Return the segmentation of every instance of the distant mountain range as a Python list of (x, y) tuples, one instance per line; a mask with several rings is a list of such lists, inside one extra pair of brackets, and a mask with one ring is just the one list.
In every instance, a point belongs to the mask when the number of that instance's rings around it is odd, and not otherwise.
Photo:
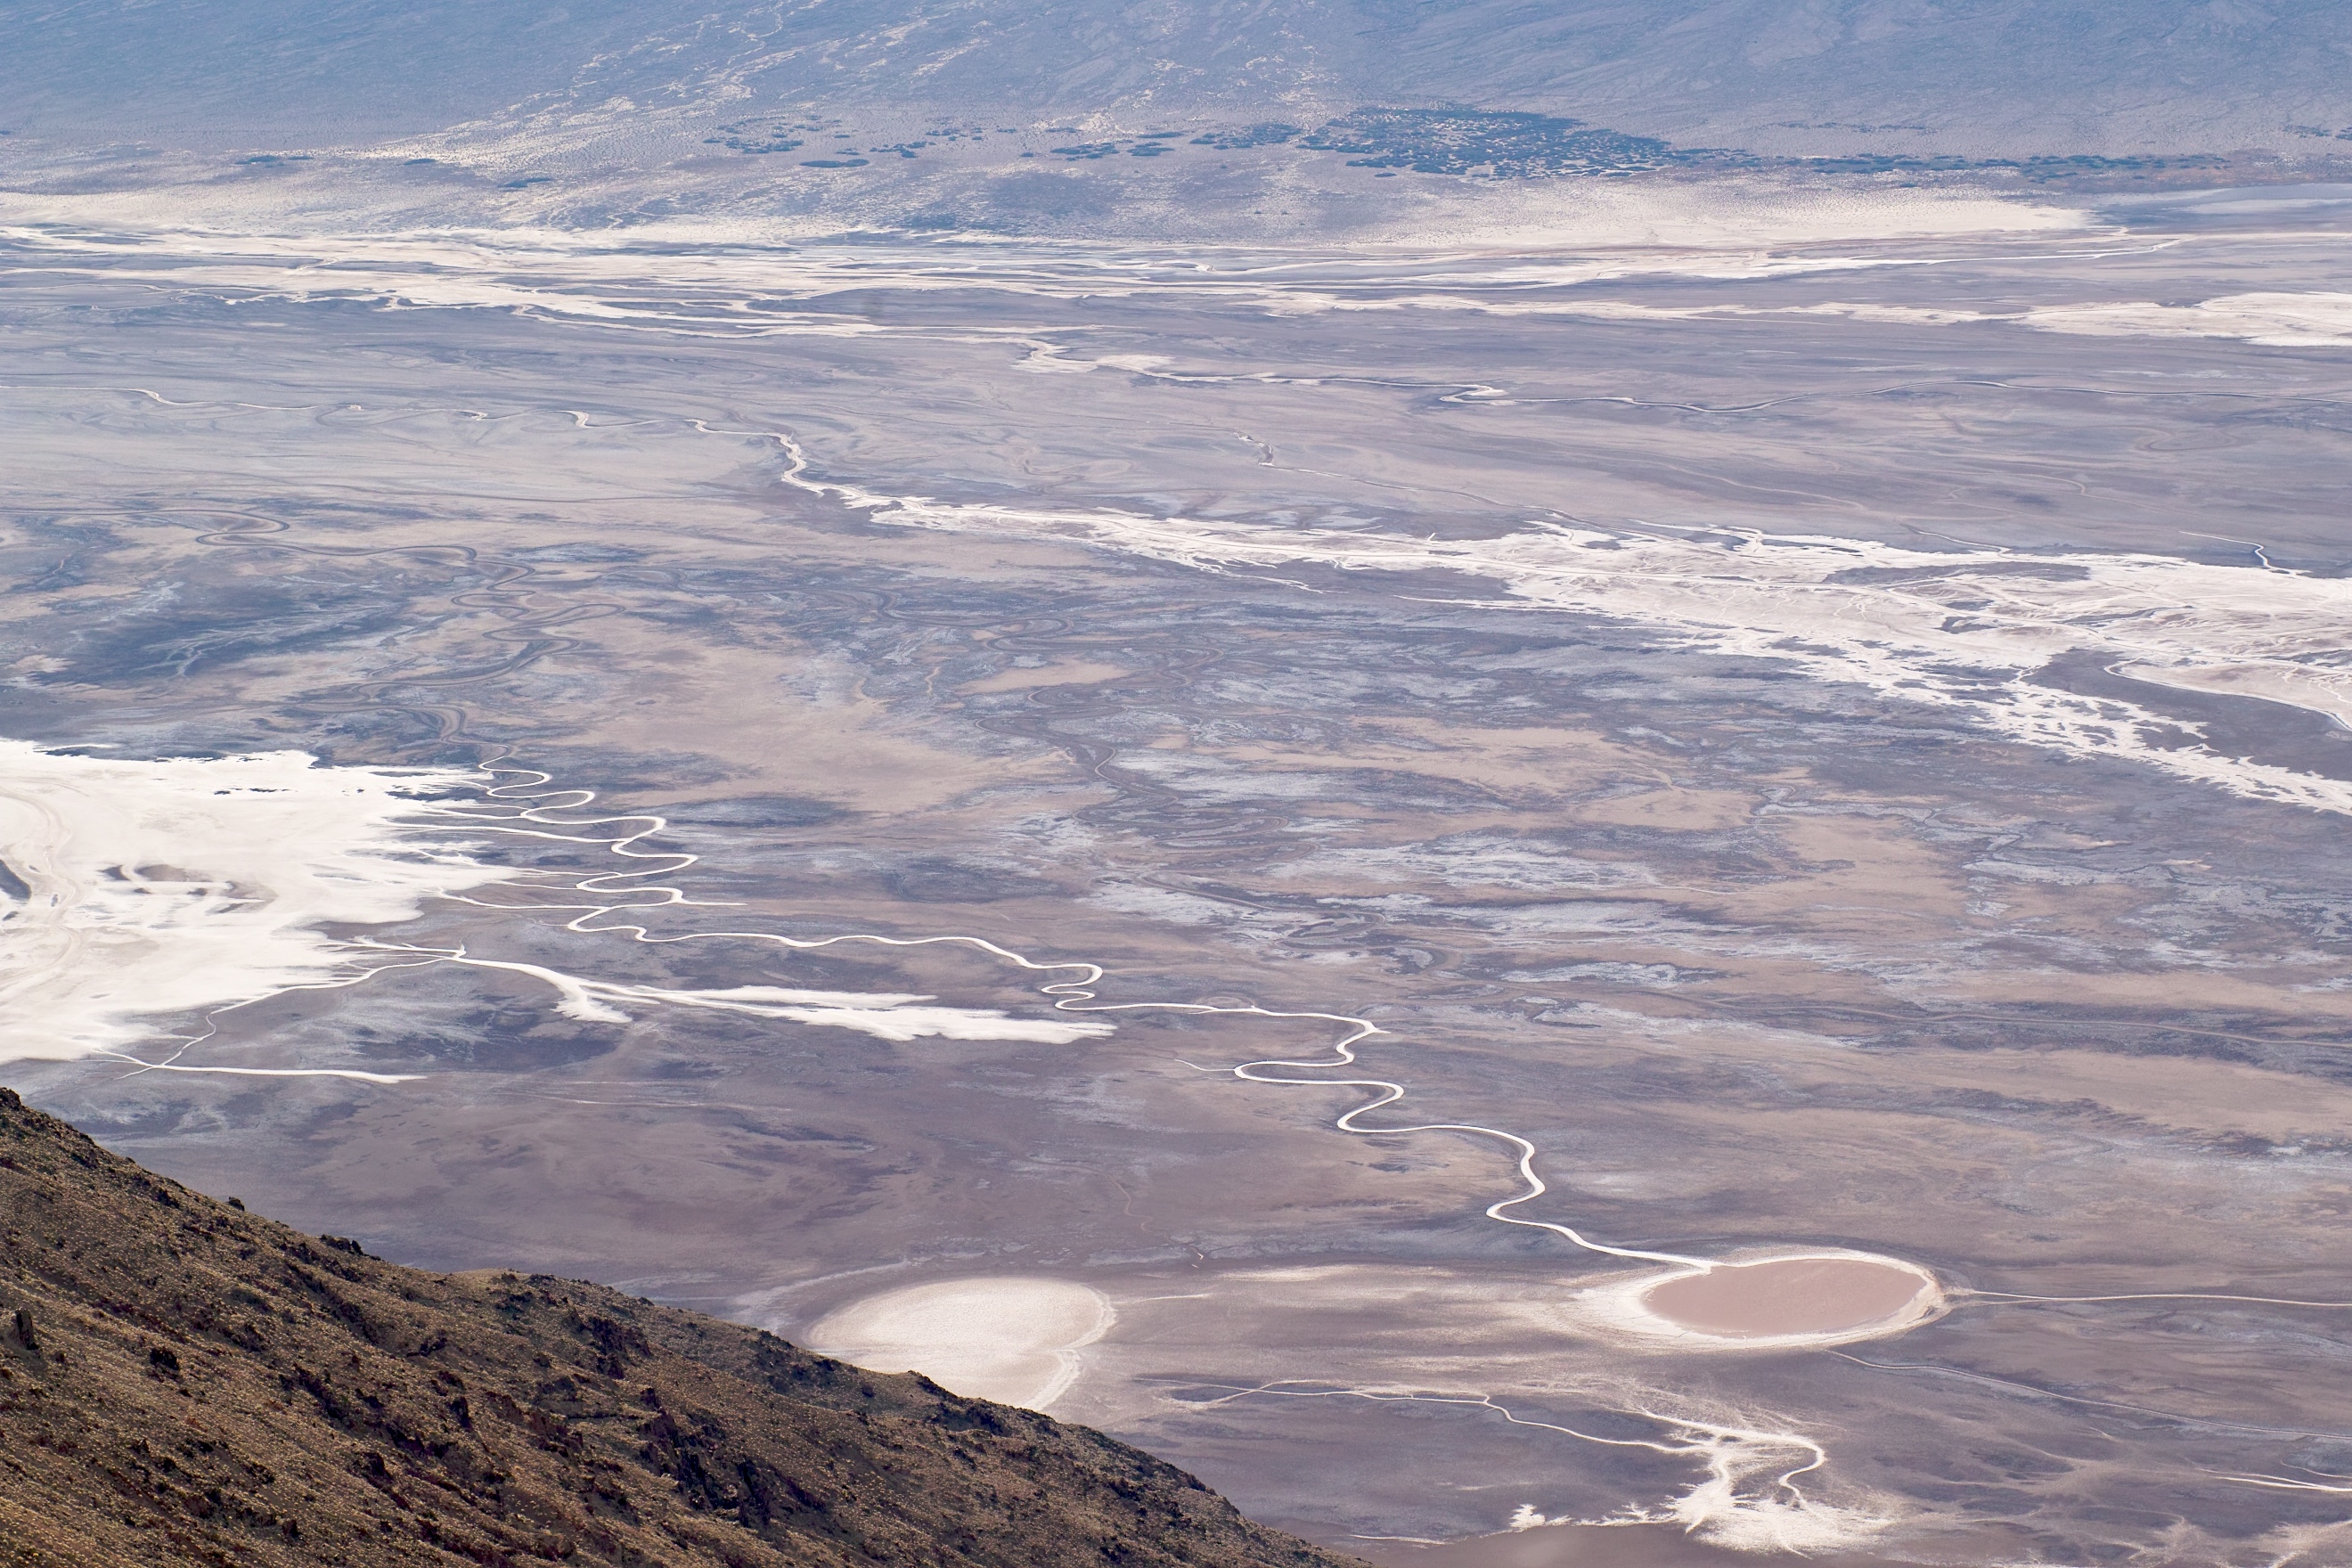
[(1508, 110), (1564, 117), (1675, 144), (1790, 155), (1941, 154), (1965, 157), (2352, 150), (2352, 8), (2336, 0), (792, 0), (753, 5), (651, 0), (75, 0), (0, 13), (0, 128), (53, 144), (209, 150), (257, 146), (346, 148), (449, 130), (663, 112), (972, 115), (1010, 125), (1122, 133), (1278, 121), (1310, 128), (1364, 109)]

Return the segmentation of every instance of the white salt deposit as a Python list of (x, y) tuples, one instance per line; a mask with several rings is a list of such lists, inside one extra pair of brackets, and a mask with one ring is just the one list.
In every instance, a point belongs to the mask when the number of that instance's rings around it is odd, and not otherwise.
[[(1591, 312), (1576, 303), (1515, 301), (1524, 290), (1652, 276), (1746, 279), (1929, 265), (1935, 257), (1887, 254), (1887, 242), (1932, 238), (2010, 244), (2082, 227), (2080, 211), (1974, 191), (1853, 193), (1738, 180), (1702, 186), (1622, 187), (1575, 181), (1463, 205), (1413, 201), (1383, 228), (1340, 245), (1309, 239), (1170, 250), (1073, 238), (842, 246), (813, 241), (797, 221), (674, 221), (634, 226), (625, 237), (547, 226), (336, 232), (253, 211), (197, 224), (185, 189), (158, 203), (152, 195), (0, 193), (0, 236), (25, 273), (220, 291), (232, 298), (360, 300), (395, 310), (493, 310), (603, 328), (700, 337), (876, 337), (935, 329), (877, 321), (841, 304), (845, 291), (966, 292), (1059, 300), (1170, 296), (1284, 315), (1418, 308)], [(1113, 360), (1060, 359), (1058, 340), (1040, 342), (1032, 327), (1006, 321), (961, 330), (1045, 350), (1030, 368), (1084, 371)], [(1481, 291), (1478, 296), (1396, 296), (1412, 282)], [(1859, 255), (1820, 253), (1850, 243)]]
[(2352, 347), (2352, 293), (2271, 291), (2222, 296), (2190, 304), (2175, 305), (2147, 301), (2123, 301), (2033, 309), (2025, 315), (2027, 324), (2042, 330), (2083, 335), (2227, 338), (2279, 347)]
[(192, 1016), (299, 986), (348, 984), (369, 970), (328, 928), (405, 921), (436, 894), (500, 881), (508, 871), (473, 860), (459, 843), (422, 840), (409, 829), (446, 816), (432, 798), (479, 783), (467, 771), (321, 766), (299, 752), (148, 761), (96, 757), (0, 739), (0, 857), (29, 896), (0, 903), (0, 1002), (12, 1026), (0, 1038), (0, 1059), (67, 1058), (128, 1045), (153, 1032), (144, 1019)]
[(2152, 554), (2071, 551), (2031, 553), (1975, 545), (1924, 550), (1825, 536), (1664, 530), (1618, 532), (1537, 520), (1498, 539), (1437, 540), (1101, 509), (1050, 510), (890, 494), (804, 477), (805, 459), (786, 436), (774, 436), (793, 461), (784, 482), (869, 510), (877, 521), (950, 531), (1068, 541), (1216, 571), (1307, 565), (1383, 573), (1449, 573), (1490, 583), (1504, 603), (1560, 610), (1654, 627), (1691, 649), (1771, 661), (1825, 682), (1852, 684), (1903, 703), (1942, 709), (1994, 735), (2078, 757), (2129, 760), (2250, 798), (2352, 815), (2352, 784), (2314, 773), (2229, 754), (2206, 745), (2200, 725), (2116, 692), (2085, 695), (2039, 676), (2067, 656), (2151, 685), (2262, 697), (2352, 724), (2352, 581), (2267, 565), (2220, 565)]
[(600, 981), (533, 964), (453, 955), (446, 962), (526, 974), (543, 981), (557, 993), (559, 1013), (583, 1021), (625, 1022), (635, 1015), (629, 1009), (670, 1005), (849, 1029), (902, 1044), (928, 1037), (966, 1040), (1013, 1040), (1065, 1045), (1111, 1035), (1115, 1026), (1108, 1023), (1069, 1018), (1033, 1019), (1010, 1017), (1000, 1010), (928, 1005), (934, 998), (925, 994), (821, 991), (763, 985), (693, 990)]
[[(290, 989), (347, 986), (385, 971), (446, 964), (517, 972), (549, 984), (559, 1013), (585, 1021), (625, 1022), (637, 1011), (666, 1005), (853, 1030), (898, 1043), (925, 1038), (1068, 1044), (1112, 1034), (1111, 1023), (1063, 1016), (1024, 1020), (994, 1009), (941, 1006), (924, 994), (810, 990), (762, 985), (699, 990), (613, 982), (446, 949), (413, 947), (347, 930), (411, 921), (434, 897), (455, 897), (522, 874), (479, 860), (473, 851), (524, 817), (484, 815), (484, 775), (469, 770), (322, 766), (298, 751), (214, 758), (111, 759), (0, 739), (0, 1002), (14, 1026), (0, 1041), (0, 1061), (118, 1053), (172, 1026), (201, 1037), (207, 1016)], [(398, 1083), (402, 1077), (348, 1069), (234, 1067), (166, 1060), (151, 1067), (260, 1077), (323, 1076)]]
[[(2274, 291), (2221, 296), (2186, 305), (2129, 300), (2039, 306), (2012, 310), (1826, 300), (1801, 304), (1760, 306), (1738, 303), (1669, 306), (1601, 299), (1517, 300), (1493, 294), (1429, 293), (1350, 300), (1328, 300), (1325, 308), (1356, 310), (1445, 310), (1501, 317), (1567, 317), (1611, 321), (1667, 322), (1738, 318), (1830, 318), (1897, 325), (1941, 326), (2005, 324), (2074, 335), (2235, 339), (2268, 347), (2352, 347), (2352, 293)], [(1680, 268), (1706, 278), (1764, 277), (1843, 269), (1846, 266), (1912, 264), (1899, 259), (1874, 263), (1759, 255), (1743, 259), (1712, 258)], [(1545, 279), (1549, 282), (1599, 281), (1619, 275), (1591, 263), (1583, 276)]]
[(810, 1348), (876, 1372), (920, 1372), (954, 1393), (1037, 1410), (1045, 1410), (1074, 1384), (1082, 1370), (1081, 1349), (1101, 1339), (1117, 1319), (1110, 1301), (1097, 1291), (1070, 1281), (1032, 1276), (942, 1281), (888, 1291), (835, 1310), (807, 1331)]

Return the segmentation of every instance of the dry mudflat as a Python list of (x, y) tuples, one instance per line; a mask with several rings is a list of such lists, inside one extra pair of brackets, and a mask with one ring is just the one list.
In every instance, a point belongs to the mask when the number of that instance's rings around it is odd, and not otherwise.
[(1650, 1310), (1678, 1327), (1727, 1339), (1772, 1339), (1813, 1335), (1839, 1335), (1898, 1320), (1923, 1293), (1934, 1289), (1934, 1281), (1911, 1269), (1874, 1261), (1840, 1258), (1804, 1258), (1721, 1265), (1710, 1270), (1667, 1280), (1643, 1292), (1642, 1300)]
[[(862, 239), (680, 260), (654, 239), (156, 235), (96, 194), (10, 250), (12, 465), (0, 716), (18, 803), (137, 775), (137, 801), (78, 797), (70, 865), (10, 812), (9, 929), (123, 961), (30, 979), (75, 1028), (6, 1041), (17, 1087), (171, 1177), (420, 1267), (580, 1277), (1041, 1405), (1175, 1458), (1259, 1516), (1333, 1542), (1506, 1540), (1463, 1552), (1759, 1551), (1973, 1563), (2158, 1556), (2254, 1568), (2340, 1557), (2352, 1389), (2336, 1363), (2352, 1021), (2340, 702), (2344, 348), (2326, 309), (2246, 301), (2336, 291), (2341, 244), (2317, 227), (2042, 226), (1873, 240), (1864, 225), (1774, 231), (1766, 192), (1730, 235), (1684, 223), (1640, 243), (1631, 186), (1603, 227), (1360, 255)], [(432, 834), (335, 789), (398, 767), (446, 770), (468, 824)], [(1513, 1209), (1636, 1257), (1486, 1216), (1527, 1188), (1511, 1146), (1466, 1126), (1525, 1137), (1547, 1191)], [(220, 794), (241, 756), (293, 755), (300, 790)], [(313, 792), (357, 837), (282, 828)], [(170, 1073), (76, 1052), (128, 1038)]]

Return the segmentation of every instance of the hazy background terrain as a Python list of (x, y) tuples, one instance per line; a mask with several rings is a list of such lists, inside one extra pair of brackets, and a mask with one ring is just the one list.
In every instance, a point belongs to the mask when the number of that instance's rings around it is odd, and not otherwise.
[(976, 113), (991, 120), (1106, 116), (1138, 132), (1169, 117), (1328, 116), (1368, 105), (1563, 112), (1683, 142), (1812, 153), (1882, 147), (1980, 154), (2274, 151), (2352, 124), (2352, 19), (2320, 0), (2142, 0), (2129, 5), (2016, 0), (1573, 0), (1545, 5), (1519, 0), (1212, 0), (1200, 4), (837, 1), (708, 6), (615, 0), (582, 4), (251, 0), (76, 0), (16, 9), (0, 30), (12, 131), (84, 141), (156, 141), (208, 149), (289, 140), (307, 144), (394, 138), (526, 114), (665, 110), (702, 100), (852, 112)]
[(2341, 173), (2352, 144), (2352, 26), (2340, 6), (2246, 0), (2047, 5), (1993, 0), (1523, 5), (1493, 0), (1428, 3), (876, 5), (860, 0), (710, 8), (655, 5), (308, 4), (91, 0), (15, 10), (0, 20), (0, 153), (26, 189), (68, 195), (166, 191), (181, 220), (614, 227), (688, 217), (815, 231), (867, 226), (1234, 238), (1461, 229), (1540, 200), (1528, 179), (1749, 167), (1772, 174), (1882, 172), (1902, 184), (1967, 175), (2011, 184), (2231, 183), (2215, 169), (2270, 180)]

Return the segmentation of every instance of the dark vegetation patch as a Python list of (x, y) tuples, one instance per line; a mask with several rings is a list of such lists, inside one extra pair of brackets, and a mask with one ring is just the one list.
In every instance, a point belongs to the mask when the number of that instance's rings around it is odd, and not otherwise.
[(2009, 174), (2037, 184), (2188, 171), (2210, 171), (2227, 167), (2231, 160), (2215, 153), (2113, 158), (2091, 155), (2045, 156), (2013, 159), (1969, 159), (1958, 157), (1886, 154), (1857, 154), (1840, 157), (1817, 157), (1794, 161), (1805, 167), (1822, 173), (1858, 174), (1986, 173)]
[[(1382, 178), (1402, 172), (1454, 177), (1513, 180), (1625, 176), (1675, 168), (1925, 178), (1974, 176), (2009, 184), (2118, 189), (2212, 181), (2225, 174), (2251, 181), (2280, 178), (2277, 159), (2202, 153), (2115, 157), (2087, 154), (1979, 158), (1928, 153), (1865, 153), (1828, 156), (1765, 156), (1736, 149), (1685, 147), (1561, 115), (1458, 108), (1364, 108), (1339, 116), (1312, 130), (1278, 121), (1064, 141), (1019, 157), (1050, 156), (1069, 163), (1127, 157), (1156, 159), (1201, 148), (1204, 154), (1288, 146), (1305, 153), (1336, 153)], [(719, 127), (705, 142), (749, 153), (797, 150), (816, 124), (751, 119)], [(980, 128), (941, 127), (915, 139), (864, 149), (874, 156), (914, 160), (940, 144), (985, 139)], [(854, 147), (838, 147), (831, 156), (801, 161), (803, 167), (845, 171), (871, 165)], [(1919, 126), (1822, 125), (1803, 128), (1862, 131), (1921, 130)], [(926, 215), (925, 228), (970, 226)], [(1074, 134), (1074, 127), (1051, 127), (1043, 136)]]
[(1431, 110), (1362, 110), (1336, 119), (1297, 142), (1303, 148), (1351, 153), (1350, 166), (1511, 179), (1624, 174), (1714, 156), (1710, 153), (1682, 152), (1658, 139), (1634, 136), (1574, 120), (1535, 113)]
[(806, 134), (821, 133), (821, 125), (776, 120), (749, 120), (718, 127), (715, 134), (704, 139), (707, 144), (723, 145), (732, 151), (752, 154), (764, 154), (789, 152), (803, 147)]
[(1259, 146), (1287, 143), (1302, 133), (1302, 128), (1277, 122), (1265, 122), (1246, 127), (1214, 130), (1192, 139), (1192, 144), (1227, 150), (1240, 150)]

